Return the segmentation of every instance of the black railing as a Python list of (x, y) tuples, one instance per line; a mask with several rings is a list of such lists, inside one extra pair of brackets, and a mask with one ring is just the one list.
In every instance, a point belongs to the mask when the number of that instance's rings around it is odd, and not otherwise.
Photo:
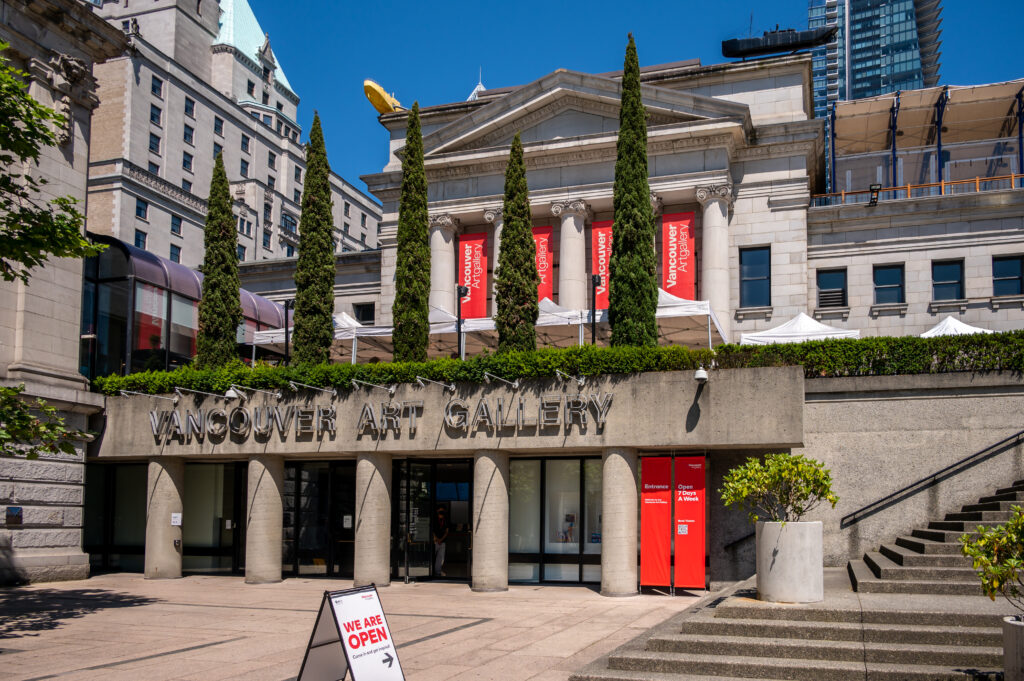
[(1020, 444), (1024, 439), (1024, 429), (928, 476), (906, 486), (843, 517), (840, 522), (840, 527), (844, 529), (907, 498), (939, 483), (985, 460)]

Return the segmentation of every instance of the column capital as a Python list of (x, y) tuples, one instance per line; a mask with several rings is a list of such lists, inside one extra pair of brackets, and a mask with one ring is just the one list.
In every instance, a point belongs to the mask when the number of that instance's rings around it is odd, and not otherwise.
[(560, 216), (564, 213), (578, 215), (585, 218), (590, 216), (590, 206), (584, 201), (580, 199), (568, 199), (566, 200), (556, 201), (551, 203), (551, 213), (555, 216)]
[(442, 213), (429, 215), (428, 222), (430, 228), (435, 229), (452, 232), (460, 226), (460, 220), (448, 213)]
[(733, 203), (733, 184), (725, 184), (698, 186), (696, 189), (696, 199), (702, 206), (706, 205), (709, 201), (722, 201), (729, 205)]
[(657, 194), (651, 190), (650, 195), (650, 200), (653, 214), (656, 217), (662, 214), (663, 210), (663, 201), (661, 197)]
[(503, 222), (503, 204), (498, 206), (492, 207), (485, 209), (484, 216), (485, 221), (489, 223), (499, 223)]

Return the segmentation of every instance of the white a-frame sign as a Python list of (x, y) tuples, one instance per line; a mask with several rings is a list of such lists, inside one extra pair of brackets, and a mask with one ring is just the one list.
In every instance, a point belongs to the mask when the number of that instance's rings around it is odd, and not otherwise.
[(342, 681), (350, 669), (352, 681), (405, 681), (393, 639), (385, 618), (376, 587), (372, 586), (329, 592), (325, 592), (311, 637), (296, 681)]

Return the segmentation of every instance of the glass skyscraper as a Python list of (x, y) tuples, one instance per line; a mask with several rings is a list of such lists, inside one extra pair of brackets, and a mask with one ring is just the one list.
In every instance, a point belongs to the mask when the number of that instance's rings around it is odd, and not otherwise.
[(809, 28), (837, 25), (838, 31), (832, 41), (813, 50), (815, 117), (824, 117), (832, 101), (869, 97), (885, 93), (937, 85), (939, 78), (941, 0), (809, 0)]

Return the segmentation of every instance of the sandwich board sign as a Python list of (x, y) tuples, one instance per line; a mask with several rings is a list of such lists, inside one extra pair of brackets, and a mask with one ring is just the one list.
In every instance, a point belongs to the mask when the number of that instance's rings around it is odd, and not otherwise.
[(393, 639), (386, 620), (376, 587), (371, 586), (335, 591), (325, 591), (314, 628), (296, 681), (342, 681), (349, 674), (352, 681), (405, 681)]

